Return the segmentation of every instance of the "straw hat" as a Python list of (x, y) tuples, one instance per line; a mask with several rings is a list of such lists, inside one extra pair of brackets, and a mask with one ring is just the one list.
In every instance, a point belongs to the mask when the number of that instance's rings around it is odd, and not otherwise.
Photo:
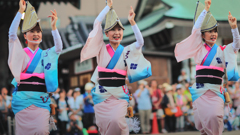
[[(202, 32), (209, 31), (217, 27), (218, 25), (217, 21), (216, 20), (213, 16), (209, 10), (208, 13), (207, 13), (205, 18), (202, 24), (201, 31)], [(197, 5), (194, 18), (194, 25), (197, 20), (199, 16), (204, 9), (205, 7), (202, 3), (198, 1), (197, 4)]]
[(87, 83), (86, 83), (84, 88), (86, 89), (84, 90), (92, 90), (92, 89), (94, 86), (94, 84), (90, 82), (89, 82)]
[(108, 32), (110, 30), (115, 26), (116, 26), (118, 23), (120, 27), (124, 30), (124, 28), (114, 9), (111, 7), (110, 11), (107, 13), (106, 17), (106, 21), (105, 25), (104, 32)]
[(170, 85), (166, 87), (165, 90), (167, 92), (173, 90), (172, 86)]
[(36, 13), (35, 8), (29, 3), (31, 2), (27, 2), (27, 5), (24, 18), (22, 26), (22, 33), (24, 33), (32, 29), (38, 24), (41, 31), (42, 31), (42, 30), (39, 23), (40, 22), (40, 18), (39, 20), (38, 17)]
[(144, 80), (139, 80), (141, 81), (138, 81), (139, 86), (140, 84), (147, 85), (148, 83), (148, 82)]

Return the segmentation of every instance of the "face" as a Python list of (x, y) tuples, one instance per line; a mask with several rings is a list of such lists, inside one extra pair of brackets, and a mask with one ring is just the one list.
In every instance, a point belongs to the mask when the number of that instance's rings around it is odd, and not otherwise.
[(105, 33), (108, 38), (109, 38), (110, 44), (120, 44), (121, 41), (123, 37), (123, 29), (118, 25), (117, 25), (114, 27), (109, 31)]
[(213, 29), (213, 30), (205, 32), (204, 33), (203, 35), (202, 33), (202, 38), (204, 39), (206, 44), (211, 45), (211, 46), (215, 44), (218, 37), (218, 34), (217, 29)]
[[(32, 29), (29, 31), (25, 33), (27, 34), (24, 34), (24, 38), (28, 41), (32, 41), (39, 42), (42, 40), (42, 33), (39, 26), (38, 25), (36, 26)], [(39, 43), (36, 43), (28, 42), (29, 45), (39, 45)]]
[(66, 95), (65, 91), (64, 91), (60, 93), (60, 97), (65, 97)]
[(140, 84), (139, 87), (139, 89), (143, 89), (144, 88), (144, 84)]
[(74, 90), (70, 89), (67, 94), (68, 97), (71, 97), (73, 92), (73, 91)]
[(157, 81), (155, 80), (154, 79), (151, 83), (151, 87), (152, 87), (156, 88), (157, 86)]
[(182, 89), (181, 88), (177, 90), (178, 95), (181, 95), (182, 93)]
[(7, 95), (8, 91), (5, 87), (3, 89), (2, 87), (1, 93), (3, 96)]

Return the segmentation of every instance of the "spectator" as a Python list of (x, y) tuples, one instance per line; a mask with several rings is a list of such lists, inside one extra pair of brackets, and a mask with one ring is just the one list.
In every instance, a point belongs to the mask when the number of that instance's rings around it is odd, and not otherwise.
[(6, 103), (4, 101), (2, 96), (0, 94), (0, 127), (1, 131), (0, 129), (0, 134), (4, 134), (4, 133), (7, 128), (7, 123), (6, 119), (7, 109)]
[(73, 97), (69, 99), (68, 98), (68, 103), (72, 112), (77, 115), (80, 116), (84, 115), (83, 114), (82, 110), (83, 108), (83, 98), (82, 98), (78, 96), (78, 92), (76, 91), (75, 91), (71, 94), (73, 94)]
[(239, 82), (236, 82), (235, 85), (234, 92), (232, 97), (233, 101), (233, 108), (236, 109), (237, 109), (237, 108), (240, 104), (240, 91)]
[(190, 102), (190, 107), (187, 112), (186, 121), (188, 129), (192, 130), (196, 130), (195, 127), (194, 121), (194, 117), (193, 113), (194, 113), (193, 109), (192, 102)]
[(56, 100), (60, 97), (59, 96), (60, 88), (56, 88), (58, 89), (53, 93), (52, 97)]
[(139, 88), (135, 93), (135, 97), (137, 97), (138, 105), (138, 109), (140, 118), (141, 126), (142, 133), (145, 134), (150, 132), (150, 117), (152, 109), (151, 98), (150, 98), (152, 94), (152, 91), (148, 88), (147, 83), (146, 81), (142, 80), (138, 82), (139, 86)]
[(179, 107), (180, 110), (177, 110), (182, 112), (182, 115), (178, 116), (175, 117), (177, 117), (176, 120), (176, 126), (177, 130), (182, 132), (183, 130), (184, 132), (184, 117), (183, 113), (187, 111), (186, 108), (187, 100), (186, 100), (184, 95), (182, 94), (183, 92), (182, 86), (183, 85), (179, 84), (176, 86), (176, 90), (177, 94), (178, 95), (174, 96), (174, 98), (176, 102), (176, 106)]
[(178, 78), (178, 82), (182, 84), (184, 84), (188, 82), (190, 82), (190, 80), (187, 75), (185, 70), (183, 68), (181, 71), (181, 74)]
[(12, 96), (8, 96), (8, 91), (6, 87), (3, 87), (1, 90), (1, 96), (2, 94), (3, 99), (5, 102), (8, 107), (10, 103), (12, 98), (10, 97)]
[(84, 117), (83, 115), (84, 120), (83, 118), (84, 127), (87, 129), (94, 124), (94, 117), (95, 117), (93, 105), (94, 105), (92, 98), (92, 94), (91, 91), (94, 86), (91, 82), (89, 82), (85, 84), (85, 91), (86, 91), (84, 95), (83, 94), (84, 100)]
[(68, 114), (69, 107), (66, 96), (66, 94), (65, 90), (61, 90), (59, 93), (59, 99), (57, 99), (57, 106), (58, 104), (57, 108), (58, 116), (57, 114), (58, 118), (58, 125), (60, 126), (58, 126), (60, 130), (60, 135), (64, 135), (66, 132), (66, 125), (69, 119), (68, 116), (67, 112)]
[[(56, 100), (50, 95), (51, 104), (53, 104), (55, 108), (55, 112), (56, 111), (57, 105)], [(57, 133), (58, 131), (51, 130), (49, 135), (57, 135)], [(57, 124), (57, 119), (56, 114), (51, 116), (53, 117), (54, 120), (56, 126)]]
[(163, 133), (167, 133), (167, 130), (165, 129), (164, 120), (164, 113), (162, 109), (161, 104), (163, 96), (163, 94), (161, 90), (156, 87), (158, 87), (157, 82), (156, 80), (152, 80), (151, 82), (151, 86), (150, 91), (152, 91), (152, 111), (157, 113), (157, 118), (160, 119), (161, 127), (162, 128), (161, 131)]
[(82, 129), (83, 131), (83, 125), (80, 119), (82, 118), (80, 117), (77, 115), (76, 115), (72, 112), (71, 111), (68, 115), (70, 120), (67, 125), (67, 135), (83, 135)]
[[(232, 106), (232, 102), (229, 103), (229, 107), (227, 106), (225, 106), (224, 111), (224, 120), (226, 124), (227, 122), (228, 130), (230, 129), (231, 132), (231, 129), (239, 130), (238, 125), (239, 127), (239, 117), (237, 117), (235, 110)], [(230, 107), (230, 113), (229, 110)], [(232, 127), (229, 127), (230, 126)]]
[(185, 83), (185, 89), (183, 93), (183, 94), (185, 97), (187, 101), (187, 102), (189, 106), (191, 101), (192, 103), (192, 99), (191, 94), (189, 88), (190, 84), (189, 83)]
[(73, 91), (74, 90), (70, 89), (69, 90), (67, 93), (67, 98), (69, 99), (73, 97)]
[(175, 132), (176, 128), (176, 118), (174, 114), (176, 113), (176, 111), (173, 94), (172, 91), (172, 86), (171, 86), (168, 84), (167, 84), (163, 86), (164, 88), (164, 96), (162, 100), (162, 107), (166, 116), (165, 118), (166, 126), (167, 127), (169, 132)]

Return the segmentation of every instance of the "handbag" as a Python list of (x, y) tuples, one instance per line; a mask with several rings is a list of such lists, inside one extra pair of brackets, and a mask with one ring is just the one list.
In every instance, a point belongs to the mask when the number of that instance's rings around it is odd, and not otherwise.
[(166, 115), (169, 116), (173, 116), (175, 113), (172, 112), (170, 108), (165, 108), (164, 110)]
[(176, 107), (177, 111), (175, 114), (175, 117), (179, 117), (183, 115), (183, 113), (180, 107), (178, 106)]

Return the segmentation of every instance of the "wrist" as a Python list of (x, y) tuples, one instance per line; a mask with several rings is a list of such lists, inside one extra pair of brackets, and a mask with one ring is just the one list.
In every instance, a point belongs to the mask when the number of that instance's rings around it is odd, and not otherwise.
[(236, 29), (237, 27), (237, 25), (232, 25), (231, 27), (232, 29)]
[(21, 12), (19, 13), (23, 14), (24, 10), (19, 9), (18, 12)]
[(205, 9), (208, 13), (209, 9), (208, 6), (207, 8), (206, 6)]
[(57, 27), (56, 26), (52, 26), (52, 29), (53, 31), (57, 29)]
[(128, 21), (130, 22), (131, 26), (133, 26), (137, 23), (133, 20)]

